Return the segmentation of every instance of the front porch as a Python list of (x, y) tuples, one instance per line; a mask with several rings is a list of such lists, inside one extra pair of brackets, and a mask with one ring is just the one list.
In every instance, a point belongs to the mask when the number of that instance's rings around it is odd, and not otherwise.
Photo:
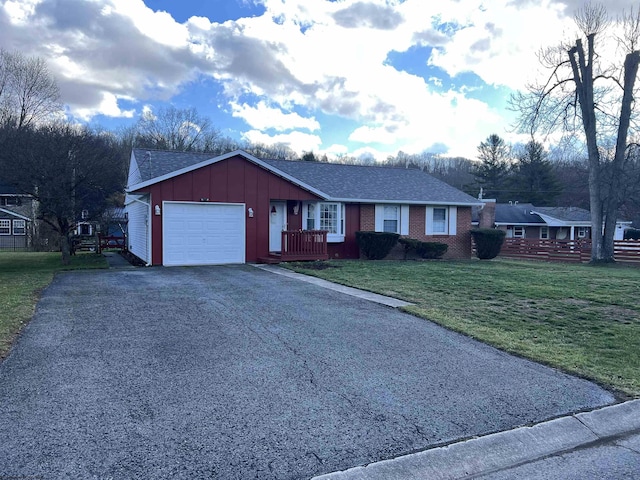
[(281, 231), (281, 251), (269, 252), (269, 257), (259, 257), (258, 263), (275, 264), (282, 262), (328, 260), (327, 241), (327, 231), (321, 230), (294, 230), (294, 231)]

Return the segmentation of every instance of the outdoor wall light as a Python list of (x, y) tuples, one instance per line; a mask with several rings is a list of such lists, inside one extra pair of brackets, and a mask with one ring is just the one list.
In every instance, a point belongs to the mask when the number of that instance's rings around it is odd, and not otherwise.
[(161, 216), (161, 210), (160, 206), (156, 204), (154, 208), (155, 215), (159, 216), (160, 214)]
[(249, 218), (253, 218), (254, 216), (254, 210), (252, 208), (248, 208), (248, 214)]
[(294, 215), (298, 215), (300, 207), (299, 203), (297, 201), (293, 207), (293, 213)]
[(273, 206), (272, 206), (270, 211), (272, 215), (275, 215), (277, 212), (275, 205)]

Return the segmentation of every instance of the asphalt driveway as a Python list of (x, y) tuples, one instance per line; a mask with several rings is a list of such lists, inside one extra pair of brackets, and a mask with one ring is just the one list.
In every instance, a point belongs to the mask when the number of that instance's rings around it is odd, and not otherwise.
[(465, 437), (497, 431), (613, 402), (612, 395), (591, 383), (509, 355), (390, 308), (247, 266), (164, 268), (65, 273), (58, 275), (42, 296), (35, 315), (9, 357), (0, 366), (0, 477), (105, 479), (154, 478), (286, 479), (304, 478), (396, 456)]

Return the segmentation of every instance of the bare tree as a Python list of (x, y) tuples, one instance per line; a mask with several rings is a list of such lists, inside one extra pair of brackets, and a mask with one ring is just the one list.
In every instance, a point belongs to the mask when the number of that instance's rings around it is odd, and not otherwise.
[(216, 141), (220, 136), (220, 132), (212, 126), (210, 119), (199, 114), (195, 108), (185, 109), (179, 109), (172, 106), (164, 108), (160, 108), (157, 112), (145, 111), (136, 126), (136, 143), (137, 147), (182, 151), (215, 151)]
[(13, 123), (20, 128), (40, 121), (49, 120), (56, 114), (61, 112), (60, 95), (59, 89), (55, 80), (48, 70), (46, 63), (43, 59), (36, 57), (26, 57), (19, 53), (10, 53), (0, 48), (0, 121)]
[[(575, 15), (575, 22), (582, 36), (573, 43), (545, 50), (540, 55), (541, 64), (551, 72), (543, 83), (528, 86), (528, 93), (512, 96), (512, 107), (520, 113), (520, 127), (533, 133), (541, 130), (546, 134), (560, 129), (569, 134), (581, 133), (585, 141), (589, 164), (589, 190), (592, 227), (592, 262), (613, 262), (613, 239), (618, 210), (624, 199), (620, 195), (628, 154), (628, 141), (630, 130), (637, 131), (634, 115), (634, 92), (640, 61), (640, 10), (631, 10), (615, 21), (610, 19), (604, 6), (590, 3)], [(624, 57), (608, 61), (611, 55), (599, 56), (596, 46), (612, 46), (605, 34), (613, 28), (618, 33), (612, 40)]]
[(84, 210), (88, 211), (87, 219), (100, 219), (109, 198), (115, 193), (123, 191), (125, 178), (123, 169), (118, 167), (122, 164), (123, 151), (114, 136), (95, 132), (66, 123), (51, 123), (46, 125), (17, 127), (13, 124), (0, 125), (0, 169), (3, 173), (3, 180), (23, 193), (31, 195), (38, 201), (38, 218), (59, 234), (63, 264), (69, 264), (70, 246), (70, 235)]

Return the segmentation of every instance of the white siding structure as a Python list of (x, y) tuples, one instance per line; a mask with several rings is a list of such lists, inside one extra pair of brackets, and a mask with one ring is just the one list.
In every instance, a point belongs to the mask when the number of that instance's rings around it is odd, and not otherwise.
[(130, 252), (142, 260), (149, 266), (151, 263), (151, 240), (150, 238), (151, 234), (150, 223), (151, 209), (148, 196), (127, 195), (125, 206), (125, 211), (128, 217), (128, 226), (127, 247)]

